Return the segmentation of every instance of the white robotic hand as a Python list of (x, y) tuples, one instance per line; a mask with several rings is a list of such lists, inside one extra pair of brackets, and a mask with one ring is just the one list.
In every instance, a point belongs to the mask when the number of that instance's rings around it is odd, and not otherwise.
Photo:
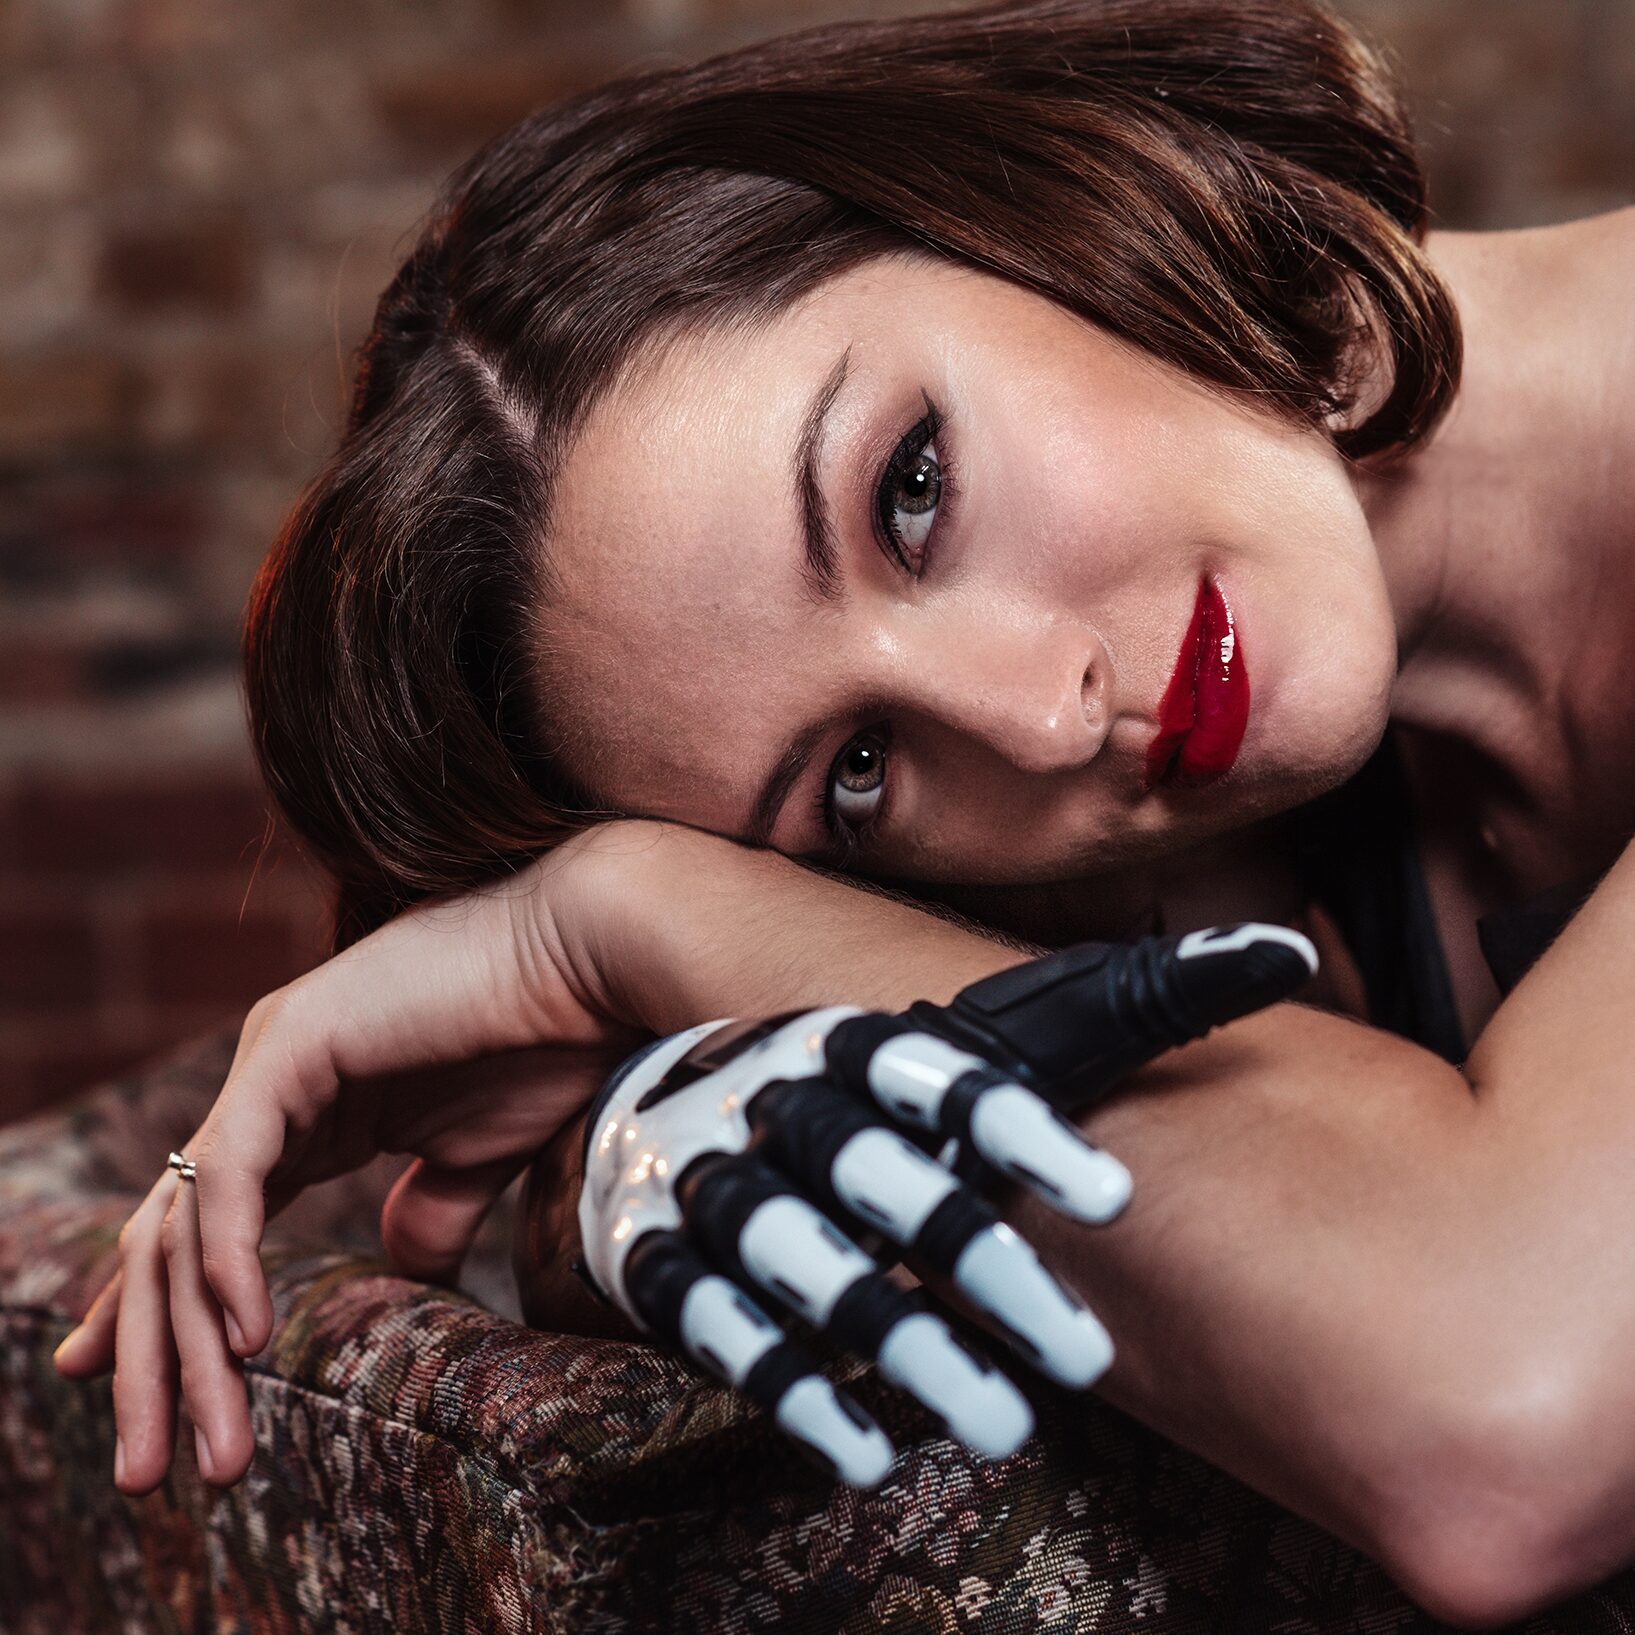
[(646, 1331), (746, 1393), (843, 1480), (870, 1487), (883, 1478), (894, 1456), (889, 1440), (855, 1403), (836, 1391), (761, 1298), (877, 1362), (882, 1376), (921, 1399), (962, 1443), (988, 1458), (1013, 1453), (1033, 1430), (1032, 1408), (1013, 1382), (963, 1348), (921, 1291), (904, 1292), (885, 1271), (899, 1256), (946, 1279), (1034, 1366), (1068, 1388), (1088, 1388), (1112, 1362), (1113, 1344), (1103, 1325), (1053, 1278), (974, 1186), (996, 1171), (1022, 1183), (1070, 1218), (1096, 1224), (1113, 1219), (1129, 1199), (1132, 1179), (1118, 1160), (1087, 1143), (1056, 1109), (1093, 1102), (1135, 1065), (1232, 1017), (1285, 997), (1317, 970), (1316, 952), (1304, 936), (1282, 927), (1250, 923), (1129, 944), (1085, 943), (971, 984), (947, 1008), (920, 1002), (898, 1016), (839, 1006), (746, 1022), (723, 1018), (656, 1041), (626, 1061), (605, 1086), (588, 1120), (580, 1219), (586, 1280)]

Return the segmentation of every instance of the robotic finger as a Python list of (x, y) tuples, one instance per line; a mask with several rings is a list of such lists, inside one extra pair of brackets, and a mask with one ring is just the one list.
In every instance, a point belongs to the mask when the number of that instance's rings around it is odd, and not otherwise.
[(1225, 924), (1179, 935), (1150, 935), (1130, 944), (1088, 941), (967, 985), (946, 1007), (919, 1000), (904, 1013), (903, 1021), (950, 1040), (1037, 1086), (1054, 1106), (1075, 1110), (1097, 1102), (1127, 1073), (1166, 1050), (1203, 1036), (1217, 1025), (1289, 997), (1318, 971), (1317, 949), (1302, 933), (1279, 924), (1249, 921)]
[[(921, 1001), (894, 1015), (840, 1005), (747, 1019), (722, 1018), (651, 1042), (626, 1061), (604, 1087), (588, 1118), (578, 1212), (585, 1279), (600, 1296), (768, 1406), (780, 1423), (861, 1486), (880, 1480), (892, 1454), (883, 1434), (831, 1388), (750, 1292), (760, 1290), (855, 1353), (878, 1360), (881, 1375), (920, 1398), (964, 1444), (990, 1457), (1011, 1453), (1032, 1431), (1032, 1409), (1010, 1380), (966, 1351), (920, 1290), (909, 1296), (884, 1273), (889, 1245), (966, 1301), (1048, 1376), (1072, 1388), (1090, 1386), (1112, 1362), (1113, 1344), (1100, 1322), (1063, 1288), (978, 1191), (998, 1173), (1024, 1183), (1060, 1213), (1091, 1224), (1114, 1219), (1131, 1195), (1130, 1173), (1060, 1117), (1098, 1102), (1130, 1069), (1235, 1017), (1289, 996), (1317, 969), (1316, 949), (1296, 930), (1248, 921), (1127, 944), (1087, 942), (978, 980), (945, 1005)], [(883, 1252), (873, 1258), (835, 1220)]]
[(996, 1210), (897, 1132), (877, 1122), (856, 1098), (822, 1078), (769, 1084), (755, 1099), (750, 1118), (766, 1144), (761, 1148), (820, 1200), (868, 1223), (949, 1282), (977, 1308), (995, 1320), (1015, 1348), (1057, 1382), (1078, 1389), (1092, 1384), (1112, 1361), (1112, 1342), (1100, 1322), (1061, 1286), (1022, 1239), (1002, 1223)]
[(1127, 1073), (1169, 1049), (1201, 1037), (1217, 1025), (1290, 996), (1318, 970), (1317, 952), (1308, 938), (1291, 928), (1263, 922), (1238, 922), (1177, 935), (1147, 936), (1132, 944), (1087, 941), (969, 984), (947, 1006), (919, 1000), (901, 1014), (857, 1013), (830, 1030), (826, 1065), (838, 1081), (867, 1092), (897, 1119), (946, 1138), (940, 1159), (967, 1181), (984, 1182), (994, 1170), (1019, 1180), (1070, 1214), (1082, 1189), (1090, 1198), (1087, 1220), (1110, 1219), (1128, 1197), (1129, 1174), (1087, 1142), (1079, 1145), (1106, 1162), (1094, 1169), (1065, 1142), (1050, 1140), (1051, 1126), (1013, 1097), (987, 1099), (1004, 1084), (1031, 1087), (1054, 1109), (1078, 1111), (1101, 1101)]
[(866, 1016), (837, 1024), (827, 1040), (827, 1060), (838, 1081), (858, 1086), (885, 1111), (906, 1124), (972, 1150), (1002, 1174), (1023, 1183), (1067, 1216), (1096, 1225), (1115, 1218), (1129, 1200), (1133, 1183), (1126, 1167), (1087, 1140), (1038, 1095), (975, 1055), (916, 1027), (898, 1031), (880, 1025), (899, 1020), (882, 1016)]
[(979, 1361), (956, 1340), (945, 1322), (927, 1309), (923, 1297), (898, 1289), (869, 1256), (793, 1188), (789, 1180), (754, 1153), (701, 1158), (679, 1184), (684, 1219), (715, 1262), (734, 1277), (772, 1293), (786, 1307), (854, 1353), (877, 1360), (883, 1376), (916, 1396), (941, 1419), (952, 1436), (989, 1458), (1014, 1452), (1033, 1430), (1033, 1415), (1027, 1400), (1003, 1374)]
[(883, 1431), (854, 1401), (831, 1386), (809, 1354), (736, 1284), (712, 1270), (677, 1232), (651, 1231), (634, 1244), (626, 1261), (625, 1284), (636, 1315), (653, 1335), (682, 1350), (706, 1370), (761, 1404), (785, 1431), (815, 1453), (831, 1472), (858, 1486), (876, 1486), (889, 1469), (895, 1453)]

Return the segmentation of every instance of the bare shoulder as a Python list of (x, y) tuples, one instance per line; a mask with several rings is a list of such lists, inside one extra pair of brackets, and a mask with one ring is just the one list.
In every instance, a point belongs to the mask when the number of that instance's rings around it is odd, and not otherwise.
[(1593, 215), (1561, 222), (1507, 229), (1467, 231), (1436, 230), (1426, 240), (1435, 260), (1452, 259), (1467, 275), (1475, 268), (1485, 268), (1489, 275), (1525, 278), (1536, 295), (1581, 307), (1586, 293), (1605, 289), (1614, 305), (1629, 310), (1627, 258), (1635, 248), (1635, 203)]

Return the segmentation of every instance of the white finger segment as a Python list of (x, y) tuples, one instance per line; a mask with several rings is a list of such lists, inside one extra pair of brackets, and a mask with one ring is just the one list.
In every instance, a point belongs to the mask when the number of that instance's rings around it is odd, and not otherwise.
[(785, 1431), (826, 1454), (845, 1481), (871, 1488), (884, 1479), (894, 1459), (893, 1447), (879, 1427), (846, 1411), (847, 1405), (823, 1377), (814, 1374), (798, 1381), (782, 1396), (773, 1416)]
[(983, 1060), (931, 1034), (914, 1031), (887, 1040), (871, 1057), (866, 1074), (870, 1092), (883, 1107), (904, 1121), (928, 1130), (936, 1130), (942, 1099), (949, 1087), (965, 1074), (988, 1065)]
[(1001, 1222), (975, 1235), (961, 1253), (952, 1270), (953, 1283), (980, 1309), (990, 1314), (1022, 1339), (1040, 1367), (1059, 1383), (1072, 1388), (1085, 1389), (1104, 1373), (1114, 1357), (1112, 1338), (1096, 1317), (1068, 1295), (1017, 1233)]
[(755, 1281), (790, 1303), (805, 1318), (818, 1327), (826, 1323), (841, 1295), (860, 1278), (877, 1270), (869, 1256), (843, 1236), (816, 1208), (791, 1195), (776, 1196), (758, 1205), (745, 1221), (737, 1245), (745, 1268)]
[(877, 1358), (884, 1377), (908, 1390), (939, 1415), (955, 1438), (987, 1458), (1002, 1458), (1016, 1451), (1033, 1431), (1034, 1415), (1024, 1395), (998, 1371), (985, 1368), (956, 1342), (946, 1325), (931, 1313), (918, 1312), (895, 1325), (883, 1341)]
[(1311, 974), (1315, 975), (1319, 967), (1318, 955), (1314, 944), (1303, 934), (1291, 928), (1271, 923), (1247, 922), (1227, 931), (1216, 928), (1206, 928), (1187, 933), (1177, 943), (1174, 954), (1177, 959), (1195, 958), (1222, 952), (1240, 952), (1260, 942), (1275, 941), (1294, 949), (1306, 963)]
[(928, 1217), (958, 1184), (948, 1172), (898, 1134), (881, 1127), (862, 1131), (842, 1145), (831, 1166), (830, 1179), (837, 1196), (849, 1208), (900, 1244), (911, 1244)]
[(785, 1337), (782, 1329), (727, 1278), (713, 1274), (700, 1279), (685, 1295), (680, 1312), (680, 1330), (683, 1343), (694, 1358), (736, 1385), (740, 1387), (757, 1361)]
[(983, 1092), (973, 1104), (970, 1136), (978, 1153), (1002, 1172), (1024, 1183), (1068, 1216), (1090, 1223), (1104, 1223), (1119, 1214), (1130, 1199), (1133, 1185), (1128, 1169), (1109, 1154), (1091, 1146), (1038, 1096), (1017, 1084), (1001, 1084)]

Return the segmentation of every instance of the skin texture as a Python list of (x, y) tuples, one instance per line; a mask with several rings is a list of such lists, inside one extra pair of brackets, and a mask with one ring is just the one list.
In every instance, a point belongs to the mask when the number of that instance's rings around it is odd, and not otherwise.
[[(616, 807), (743, 837), (759, 783), (796, 730), (818, 719), (833, 722), (769, 840), (790, 855), (827, 855), (814, 807), (833, 764), (860, 729), (891, 723), (884, 782), (845, 801), (854, 823), (877, 810), (879, 830), (858, 871), (927, 880), (1036, 883), (1143, 865), (1303, 802), (1357, 767), (1383, 731), (1395, 665), (1396, 628), (1380, 560), (1345, 467), (1325, 439), (1210, 392), (1039, 296), (984, 271), (918, 257), (881, 259), (837, 278), (759, 333), (693, 336), (668, 348), (602, 403), (566, 463), (550, 551), (568, 591), (542, 618), (559, 657), (555, 708), (585, 734), (575, 771)], [(1217, 577), (1233, 608), (1254, 697), (1237, 764), (1210, 788), (1143, 791), (1143, 762), (1205, 571)], [(805, 593), (790, 464), (808, 399), (848, 348), (848, 373), (833, 406), (821, 466), (845, 591), (840, 606), (819, 606)], [(900, 485), (894, 516), (912, 555), (930, 534), (918, 579), (890, 560), (877, 538), (874, 497), (885, 455), (925, 412), (924, 392), (945, 419), (931, 449), (951, 469), (934, 516), (910, 510), (915, 491)]]

